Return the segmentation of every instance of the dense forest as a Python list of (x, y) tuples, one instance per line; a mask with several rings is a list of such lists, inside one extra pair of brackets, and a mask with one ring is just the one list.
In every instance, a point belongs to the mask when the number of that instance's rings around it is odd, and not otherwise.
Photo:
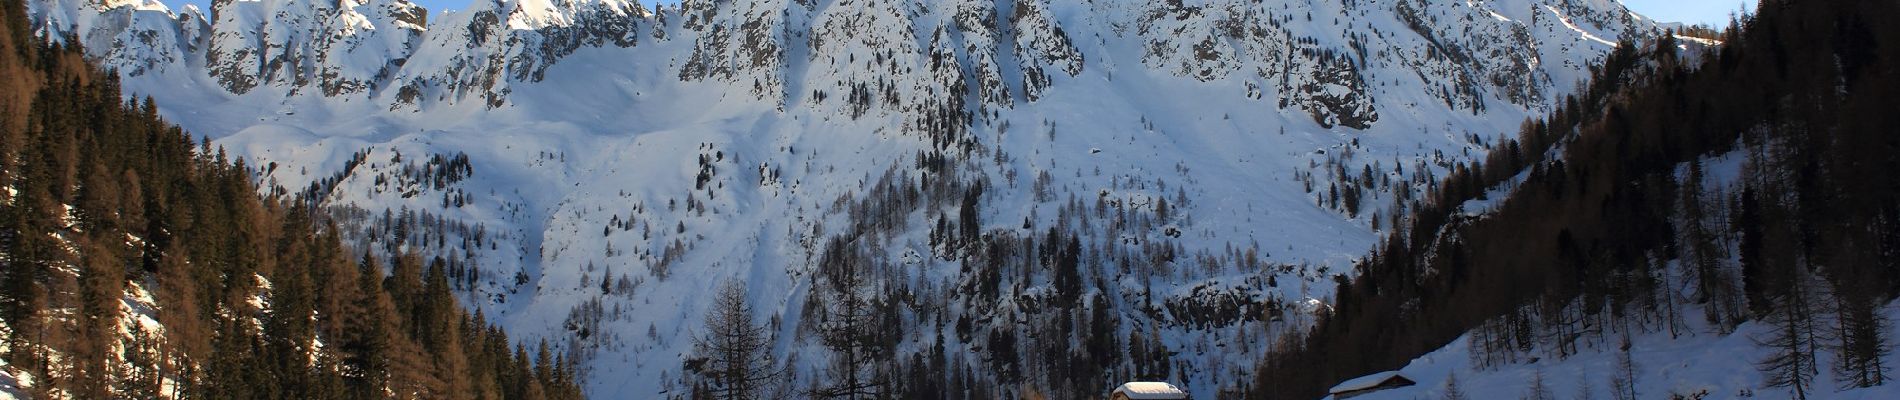
[(343, 246), (333, 222), (305, 204), (281, 196), (259, 197), (253, 169), (160, 119), (151, 100), (123, 102), (116, 74), (88, 64), (73, 39), (45, 42), (29, 32), (24, 1), (5, 1), (0, 13), (6, 28), (0, 31), (0, 187), (0, 315), (5, 343), (0, 355), (31, 398), (196, 398), (213, 399), (448, 398), (579, 399), (574, 368), (543, 345), (532, 349), (511, 342), (502, 331), (457, 304), (442, 260), (425, 260), (411, 253), (386, 260)]
[[(1260, 366), (1255, 398), (1314, 398), (1342, 379), (1394, 369), (1469, 332), (1475, 358), (1487, 363), (1514, 363), (1542, 357), (1567, 357), (1585, 349), (1625, 349), (1631, 332), (1679, 334), (1685, 318), (1699, 318), (1720, 335), (1747, 321), (1769, 325), (1774, 334), (1754, 340), (1774, 354), (1757, 365), (1766, 384), (1803, 397), (1840, 387), (1869, 387), (1892, 379), (1881, 359), (1893, 346), (1881, 310), (1900, 290), (1900, 135), (1892, 134), (1900, 119), (1893, 107), (1900, 93), (1900, 25), (1883, 22), (1900, 16), (1900, 3), (1889, 1), (1766, 1), (1717, 37), (1723, 44), (1700, 54), (1681, 52), (1675, 38), (1624, 44), (1595, 70), (1595, 78), (1548, 117), (1524, 123), (1518, 138), (1501, 143), (1484, 162), (1458, 166), (1359, 266), (1356, 278), (1341, 281), (1335, 308), (1306, 334), (1286, 337)], [(1705, 186), (1705, 161), (1723, 156), (1744, 158), (1736, 186)], [(1831, 368), (1838, 382), (1815, 382), (1817, 368)], [(1818, 350), (1834, 352), (1832, 365), (1816, 366)], [(1630, 395), (1628, 382), (1612, 382), (1611, 395)], [(1486, 204), (1490, 210), (1473, 213), (1465, 207)]]

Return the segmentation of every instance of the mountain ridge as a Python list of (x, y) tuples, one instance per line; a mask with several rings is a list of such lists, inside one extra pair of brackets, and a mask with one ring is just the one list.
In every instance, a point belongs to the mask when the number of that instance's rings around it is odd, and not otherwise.
[[(883, 24), (854, 2), (768, 1), (687, 1), (657, 14), (636, 2), (607, 1), (547, 2), (482, 1), (430, 21), (420, 7), (403, 0), (336, 3), (289, 1), (217, 1), (208, 16), (191, 5), (176, 14), (158, 3), (58, 1), (35, 3), (35, 27), (43, 36), (58, 37), (70, 32), (95, 45), (95, 56), (134, 78), (157, 66), (203, 60), (213, 79), (228, 92), (241, 95), (262, 84), (297, 90), (317, 86), (321, 97), (369, 97), (396, 105), (410, 105), (417, 90), (441, 87), (440, 100), (493, 102), (505, 97), (507, 84), (540, 81), (548, 66), (581, 47), (636, 47), (642, 43), (692, 40), (695, 54), (677, 63), (682, 80), (723, 79), (737, 85), (752, 77), (768, 93), (798, 62), (813, 63), (821, 56), (855, 56), (838, 49), (822, 49), (829, 34), (871, 46), (900, 45), (906, 58), (922, 55), (937, 28), (962, 45), (957, 66), (966, 71), (993, 71), (1007, 67), (1020, 74), (1007, 82), (1020, 98), (1033, 98), (1047, 83), (1048, 71), (1077, 76), (1088, 60), (1062, 25), (1108, 25), (1091, 27), (1144, 40), (1143, 65), (1203, 81), (1225, 78), (1254, 63), (1260, 78), (1283, 77), (1298, 69), (1315, 69), (1313, 80), (1350, 85), (1361, 66), (1295, 53), (1350, 52), (1363, 64), (1370, 50), (1362, 31), (1339, 37), (1293, 35), (1289, 27), (1300, 12), (1231, 2), (1077, 5), (1064, 2), (1065, 13), (1091, 16), (1058, 23), (1045, 1), (997, 3), (984, 1), (934, 3), (866, 1), (885, 16)], [(1483, 89), (1520, 106), (1545, 107), (1552, 98), (1540, 93), (1564, 82), (1535, 64), (1579, 42), (1615, 45), (1602, 37), (1657, 34), (1656, 25), (1606, 2), (1557, 1), (1533, 7), (1431, 6), (1411, 1), (1345, 2), (1338, 9), (1310, 8), (1352, 19), (1386, 7), (1429, 45), (1421, 55), (1399, 55), (1411, 69), (1461, 85), (1434, 95), (1441, 100), (1474, 109), (1475, 91)], [(1578, 35), (1571, 39), (1534, 37), (1527, 26), (1558, 24)], [(137, 27), (113, 24), (113, 10), (139, 23)], [(1012, 106), (995, 95), (982, 95), (982, 105)], [(872, 39), (872, 27), (881, 32), (911, 34)], [(1022, 61), (1005, 66), (983, 61), (1008, 58)], [(1440, 17), (1457, 19), (1464, 28), (1437, 22)], [(791, 50), (806, 53), (804, 61), (785, 55)], [(977, 86), (983, 94), (999, 89), (988, 83)], [(734, 74), (769, 68), (758, 77)], [(781, 101), (801, 96), (778, 90)], [(139, 41), (116, 36), (130, 31)], [(1324, 105), (1333, 114), (1351, 113)], [(471, 96), (472, 87), (488, 92)]]

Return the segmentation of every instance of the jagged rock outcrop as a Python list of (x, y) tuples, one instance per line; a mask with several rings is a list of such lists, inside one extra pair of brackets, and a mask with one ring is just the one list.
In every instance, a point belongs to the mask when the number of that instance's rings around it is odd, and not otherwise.
[(205, 71), (222, 87), (235, 94), (244, 94), (262, 85), (276, 86), (293, 94), (310, 89), (326, 97), (356, 96), (376, 89), (387, 83), (395, 70), (403, 65), (427, 25), (425, 9), (404, 0), (387, 0), (327, 2), (276, 0), (219, 0), (212, 3), (211, 32), (204, 55)]
[(204, 17), (194, 5), (176, 13), (155, 0), (52, 0), (44, 2), (28, 2), (34, 13), (34, 27), (42, 36), (55, 37), (70, 33), (79, 38), (101, 66), (118, 70), (123, 76), (134, 77), (161, 70), (189, 68), (188, 59), (202, 47), (207, 26)]
[(943, 6), (951, 16), (950, 26), (956, 28), (949, 31), (954, 41), (960, 39), (968, 76), (974, 79), (972, 86), (979, 108), (978, 112), (991, 107), (1012, 107), (1014, 103), (1009, 84), (1005, 81), (998, 57), (998, 45), (1001, 32), (994, 2), (981, 0), (948, 1)]
[(794, 12), (801, 17), (810, 14), (812, 5), (809, 1), (782, 0), (743, 2), (697, 0), (682, 2), (683, 28), (698, 34), (691, 53), (679, 71), (679, 79), (687, 81), (697, 81), (711, 78), (731, 82), (751, 80), (751, 93), (760, 99), (784, 97), (785, 60), (791, 36), (806, 31), (788, 26)]
[(513, 83), (533, 83), (545, 79), (547, 70), (565, 57), (583, 48), (602, 47), (630, 48), (639, 45), (643, 29), (654, 31), (653, 14), (638, 2), (609, 0), (564, 1), (560, 2), (491, 0), (475, 2), (468, 10), (450, 14), (429, 29), (407, 67), (392, 79), (396, 92), (382, 99), (391, 103), (391, 109), (414, 109), (424, 104), (478, 101), (492, 108), (505, 105)]
[(515, 85), (543, 81), (549, 68), (585, 48), (633, 48), (643, 41), (689, 40), (689, 53), (673, 55), (678, 80), (717, 81), (745, 88), (758, 100), (836, 110), (854, 118), (881, 112), (907, 115), (925, 131), (942, 133), (946, 123), (969, 124), (975, 116), (1044, 98), (1063, 81), (1086, 73), (1094, 62), (1105, 66), (1101, 74), (1134, 73), (1114, 54), (1087, 54), (1133, 44), (1143, 69), (1204, 82), (1238, 81), (1247, 95), (1279, 109), (1308, 113), (1319, 125), (1365, 129), (1377, 122), (1393, 85), (1413, 87), (1452, 109), (1483, 113), (1489, 99), (1533, 110), (1546, 109), (1554, 90), (1582, 76), (1589, 56), (1575, 49), (1608, 41), (1600, 36), (1643, 36), (1656, 32), (1610, 2), (1566, 0), (1525, 0), (1521, 2), (1441, 3), (1407, 0), (1300, 3), (1221, 0), (1202, 2), (1169, 1), (963, 0), (938, 2), (850, 0), (821, 4), (810, 0), (691, 0), (656, 14), (637, 2), (618, 0), (486, 0), (428, 22), (427, 11), (405, 0), (322, 2), (279, 0), (218, 0), (208, 19), (191, 9), (174, 15), (155, 3), (86, 3), (57, 0), (36, 7), (42, 31), (75, 33), (93, 47), (95, 56), (132, 77), (156, 70), (197, 69), (232, 94), (243, 95), (266, 85), (288, 95), (375, 99), (396, 110), (472, 101), (503, 107)]
[(1015, 3), (1009, 19), (1011, 30), (1015, 39), (1014, 55), (1020, 64), (1024, 97), (1030, 101), (1034, 101), (1043, 96), (1044, 91), (1052, 84), (1050, 74), (1051, 70), (1060, 71), (1071, 77), (1081, 74), (1085, 58), (1062, 28), (1052, 18), (1044, 0), (1020, 0)]

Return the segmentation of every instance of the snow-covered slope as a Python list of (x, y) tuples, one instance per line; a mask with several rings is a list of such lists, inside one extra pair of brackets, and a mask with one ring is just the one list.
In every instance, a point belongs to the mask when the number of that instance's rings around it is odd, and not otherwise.
[[(1771, 354), (1757, 342), (1772, 335), (1771, 328), (1759, 322), (1744, 323), (1734, 333), (1719, 333), (1693, 319), (1674, 336), (1667, 332), (1632, 335), (1628, 353), (1624, 353), (1620, 342), (1586, 349), (1565, 358), (1550, 357), (1494, 367), (1474, 364), (1469, 335), (1418, 359), (1396, 372), (1400, 375), (1416, 381), (1416, 385), (1366, 394), (1352, 399), (1387, 400), (1446, 398), (1452, 385), (1468, 399), (1532, 399), (1615, 398), (1616, 387), (1633, 388), (1639, 398), (1694, 398), (1715, 399), (1752, 398), (1794, 398), (1791, 388), (1764, 388), (1758, 362)], [(1887, 399), (1900, 397), (1900, 392), (1893, 384), (1868, 388), (1840, 387), (1834, 373), (1826, 367), (1833, 359), (1823, 358), (1808, 397), (1823, 399)], [(1900, 309), (1890, 305), (1882, 310), (1886, 318), (1900, 317)], [(1617, 379), (1634, 376), (1634, 382), (1625, 385)], [(1888, 356), (1884, 363), (1900, 362), (1900, 358)], [(1687, 309), (1694, 314), (1700, 309)]]
[[(881, 264), (877, 287), (902, 296), (899, 355), (942, 344), (981, 372), (995, 365), (989, 338), (1004, 330), (1033, 339), (1035, 327), (1068, 315), (1042, 306), (1064, 294), (1032, 253), (978, 253), (1042, 241), (1053, 227), (1081, 243), (1082, 294), (1111, 318), (1116, 338), (1148, 337), (1167, 347), (1170, 378), (1207, 398), (1240, 382), (1269, 342), (1263, 333), (1296, 323), (1373, 242), (1398, 205), (1453, 165), (1482, 155), (1490, 141), (1559, 101), (1617, 39), (1658, 35), (1655, 25), (1608, 0), (1419, 1), (1415, 0), (1094, 0), (690, 0), (657, 10), (622, 0), (485, 1), (433, 18), (407, 1), (219, 0), (209, 13), (145, 3), (32, 0), (36, 26), (46, 35), (75, 34), (101, 63), (118, 68), (130, 93), (155, 97), (164, 116), (252, 161), (266, 179), (335, 207), (364, 249), (411, 248), (457, 260), (469, 302), (522, 339), (554, 339), (593, 371), (590, 393), (639, 398), (680, 394), (680, 371), (714, 287), (728, 280), (744, 281), (779, 337), (773, 351), (792, 362), (803, 387), (821, 376), (826, 352), (801, 329), (825, 240), (849, 235)], [(1144, 374), (1124, 359), (1100, 385)], [(1019, 344), (1064, 343), (1043, 337)]]
[[(1763, 368), (1778, 355), (1778, 330), (1785, 329), (1773, 315), (1723, 321), (1720, 301), (1707, 301), (1694, 259), (1660, 255), (1650, 305), (1611, 310), (1580, 296), (1557, 307), (1547, 300), (1521, 305), (1517, 310), (1492, 318), (1442, 347), (1413, 359), (1399, 370), (1382, 372), (1341, 382), (1331, 391), (1339, 394), (1397, 374), (1417, 384), (1347, 397), (1358, 400), (1442, 399), (1606, 399), (1657, 398), (1680, 399), (1802, 398), (1817, 399), (1900, 399), (1900, 386), (1882, 383), (1863, 388), (1854, 384), (1853, 368), (1844, 368), (1845, 349), (1833, 341), (1842, 340), (1844, 327), (1852, 326), (1837, 300), (1820, 300), (1810, 316), (1820, 321), (1807, 351), (1812, 352), (1799, 391), (1789, 384), (1773, 385), (1775, 372)], [(1748, 190), (1749, 181), (1771, 174), (1753, 160), (1746, 144), (1736, 143), (1734, 149), (1676, 164), (1671, 175), (1679, 186), (1715, 197)], [(1900, 316), (1900, 303), (1882, 299), (1870, 309), (1881, 322), (1876, 333), (1884, 339), (1900, 333), (1888, 322)], [(1721, 266), (1743, 265), (1739, 242), (1718, 241), (1708, 253)], [(1520, 179), (1494, 187), (1489, 197), (1498, 200), (1519, 194)], [(1461, 211), (1470, 216), (1493, 214), (1493, 202), (1469, 201)], [(1832, 289), (1817, 276), (1804, 275), (1802, 284), (1823, 293)], [(1716, 221), (1726, 220), (1736, 209), (1720, 206), (1707, 209)], [(1675, 222), (1687, 232), (1693, 220), (1676, 211)], [(1881, 353), (1879, 362), (1887, 366), (1900, 361), (1900, 355)], [(1721, 227), (1729, 222), (1704, 222)], [(1680, 203), (1662, 207), (1685, 207)]]

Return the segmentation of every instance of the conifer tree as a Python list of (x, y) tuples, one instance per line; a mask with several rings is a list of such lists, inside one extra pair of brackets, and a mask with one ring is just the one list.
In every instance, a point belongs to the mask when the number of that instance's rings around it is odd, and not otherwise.
[(742, 282), (732, 280), (723, 284), (715, 296), (712, 308), (705, 317), (703, 333), (695, 338), (695, 347), (706, 362), (703, 374), (709, 379), (707, 392), (712, 398), (734, 400), (759, 398), (765, 385), (779, 378), (781, 374), (770, 356), (770, 338), (765, 327), (754, 322), (754, 311)]
[(147, 331), (142, 321), (128, 324), (127, 336), (120, 341), (120, 358), (125, 365), (114, 373), (113, 384), (115, 391), (112, 397), (132, 399), (151, 399), (160, 398), (164, 375), (159, 366), (161, 362), (158, 346), (160, 342), (155, 335)]
[(827, 244), (820, 261), (820, 272), (825, 299), (816, 328), (821, 342), (835, 353), (830, 368), (832, 384), (814, 395), (830, 398), (859, 399), (875, 398), (882, 395), (888, 382), (876, 373), (878, 364), (890, 354), (883, 339), (890, 332), (879, 332), (881, 316), (874, 301), (867, 292), (871, 285), (867, 262), (847, 240), (833, 237)]
[(1448, 374), (1442, 390), (1442, 400), (1464, 400), (1468, 399), (1458, 379), (1455, 371)]
[(183, 246), (177, 242), (172, 242), (165, 249), (158, 265), (158, 288), (155, 295), (158, 304), (157, 319), (165, 328), (166, 345), (162, 365), (163, 374), (171, 376), (180, 388), (188, 390), (195, 388), (197, 379), (192, 365), (207, 360), (210, 350), (209, 333), (205, 326), (204, 307), (200, 302), (203, 296), (198, 286), (198, 280), (194, 279)]
[(1633, 344), (1627, 332), (1625, 332), (1618, 345), (1615, 362), (1616, 370), (1611, 379), (1611, 394), (1613, 399), (1622, 400), (1635, 400), (1639, 398), (1636, 388), (1638, 375), (1636, 366), (1631, 353)]
[(1696, 290), (1692, 301), (1704, 305), (1705, 321), (1722, 333), (1730, 332), (1740, 321), (1742, 314), (1740, 297), (1733, 281), (1733, 276), (1723, 265), (1722, 244), (1716, 243), (1718, 239), (1708, 226), (1709, 220), (1703, 193), (1704, 169), (1700, 160), (1689, 163), (1689, 172), (1679, 190), (1681, 197), (1683, 244), (1678, 247), (1680, 253), (1678, 257), (1683, 264), (1691, 266), (1696, 284)]
[(1556, 400), (1555, 396), (1550, 389), (1545, 383), (1544, 375), (1541, 368), (1532, 372), (1534, 372), (1526, 392), (1522, 397), (1525, 400)]
[[(1816, 334), (1819, 330), (1814, 314), (1819, 311), (1815, 308), (1810, 286), (1803, 275), (1791, 279), (1773, 304), (1771, 311), (1763, 320), (1772, 328), (1767, 337), (1757, 338), (1757, 343), (1770, 350), (1770, 355), (1757, 363), (1758, 369), (1764, 374), (1765, 384), (1771, 387), (1781, 387), (1789, 389), (1793, 398), (1805, 399), (1815, 391), (1813, 380), (1816, 370), (1817, 339)], [(1796, 271), (1790, 271), (1797, 274), (1806, 275)]]
[(77, 317), (76, 342), (66, 356), (73, 365), (73, 393), (79, 397), (102, 398), (111, 396), (111, 374), (109, 370), (114, 363), (111, 347), (117, 342), (119, 306), (124, 284), (124, 273), (116, 252), (94, 240), (82, 239), (80, 249), (82, 264), (77, 281), (80, 291)]

